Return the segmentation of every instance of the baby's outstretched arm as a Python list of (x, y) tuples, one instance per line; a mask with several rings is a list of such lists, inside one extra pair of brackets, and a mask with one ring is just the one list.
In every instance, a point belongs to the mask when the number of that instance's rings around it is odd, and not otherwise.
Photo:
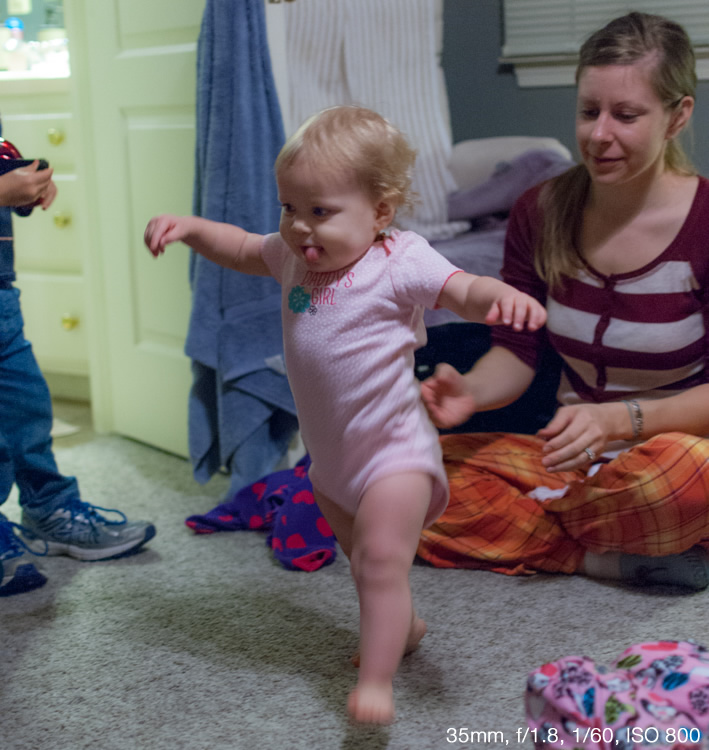
[(546, 321), (546, 310), (536, 299), (497, 279), (460, 272), (450, 277), (439, 296), (438, 304), (452, 311), (466, 320), (485, 323), (489, 325), (503, 324), (512, 326), (516, 330), (522, 330), (526, 324), (527, 328), (533, 331), (542, 327)]
[(206, 258), (220, 265), (246, 274), (268, 276), (270, 272), (260, 253), (263, 235), (250, 233), (235, 225), (213, 221), (195, 216), (178, 216), (164, 213), (150, 220), (144, 232), (144, 241), (153, 256), (157, 257), (164, 252), (167, 245), (174, 242), (181, 241)]

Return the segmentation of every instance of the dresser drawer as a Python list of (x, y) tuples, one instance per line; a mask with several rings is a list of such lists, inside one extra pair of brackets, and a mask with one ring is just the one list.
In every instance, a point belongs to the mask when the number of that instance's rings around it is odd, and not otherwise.
[(88, 375), (88, 352), (86, 328), (84, 318), (84, 288), (82, 276), (50, 275), (27, 273), (18, 273), (17, 284), (21, 291), (21, 304), (25, 325), (25, 335), (32, 342), (34, 352), (41, 368), (48, 372), (78, 375)]
[(46, 211), (37, 206), (29, 217), (13, 216), (13, 227), (15, 239), (15, 261), (17, 271), (80, 273), (82, 268), (78, 209), (77, 179), (75, 175), (56, 175), (54, 179), (57, 189), (57, 195), (51, 206)]
[(3, 137), (12, 142), (19, 150), (25, 158), (45, 158), (56, 172), (74, 172), (76, 148), (73, 123), (70, 113), (42, 113), (29, 115), (19, 114), (8, 114), (2, 116)]

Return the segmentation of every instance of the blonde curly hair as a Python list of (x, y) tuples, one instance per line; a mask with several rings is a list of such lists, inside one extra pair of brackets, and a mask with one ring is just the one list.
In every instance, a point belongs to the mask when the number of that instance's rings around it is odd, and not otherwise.
[(387, 200), (398, 209), (412, 209), (415, 198), (411, 185), (416, 153), (400, 130), (379, 114), (370, 109), (355, 105), (342, 105), (325, 109), (308, 118), (287, 141), (281, 150), (275, 162), (276, 175), (299, 159), (305, 159), (320, 170), (337, 172), (345, 168), (353, 171), (358, 182), (374, 201)]

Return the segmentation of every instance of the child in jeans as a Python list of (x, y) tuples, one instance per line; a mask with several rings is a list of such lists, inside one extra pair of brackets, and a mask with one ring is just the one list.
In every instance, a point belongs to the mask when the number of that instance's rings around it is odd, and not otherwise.
[[(59, 473), (52, 448), (52, 402), (47, 384), (34, 356), (30, 343), (25, 337), (19, 290), (14, 286), (15, 278), (11, 207), (37, 206), (46, 211), (52, 203), (57, 193), (51, 168), (40, 170), (38, 160), (29, 165), (0, 175), (0, 505), (4, 504), (14, 484), (18, 486), (22, 525), (15, 524), (0, 512), (0, 597), (24, 593), (41, 587), (48, 579), (29, 557), (39, 550), (51, 555), (66, 555), (82, 561), (106, 560), (136, 552), (156, 534), (154, 524), (144, 521), (128, 521), (121, 511), (111, 509), (112, 516), (106, 517), (98, 511), (106, 511), (82, 500), (77, 479)], [(42, 543), (28, 546), (27, 540), (38, 540)]]
[(286, 366), (296, 405), (303, 439), (312, 460), (310, 474), (317, 503), (349, 560), (360, 603), (359, 680), (348, 701), (349, 716), (360, 722), (388, 724), (394, 717), (392, 681), (403, 653), (414, 650), (427, 628), (413, 608), (408, 576), (422, 529), (434, 521), (446, 507), (449, 492), (437, 434), (427, 415), (413, 371), (414, 351), (426, 342), (422, 310), (442, 305), (469, 320), (536, 330), (545, 323), (545, 310), (538, 302), (496, 279), (468, 274), (458, 270), (415, 233), (389, 230), (398, 208), (410, 203), (410, 184), (415, 155), (402, 134), (381, 116), (363, 107), (345, 106), (327, 109), (310, 118), (286, 143), (274, 165), (282, 208), (280, 232), (263, 237), (234, 226), (191, 216), (164, 215), (151, 219), (144, 234), (147, 247), (157, 257), (170, 242), (181, 241), (215, 263), (249, 274), (273, 276), (281, 285)]

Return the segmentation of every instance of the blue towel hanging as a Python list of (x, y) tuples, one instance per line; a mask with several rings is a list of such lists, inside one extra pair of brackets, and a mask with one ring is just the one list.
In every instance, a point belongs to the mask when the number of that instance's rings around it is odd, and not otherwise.
[[(204, 483), (222, 466), (228, 467), (234, 489), (272, 471), (285, 452), (296, 427), (295, 408), (285, 376), (268, 367), (265, 361), (282, 356), (279, 285), (270, 278), (246, 276), (223, 268), (193, 253), (191, 260), (192, 310), (185, 351), (193, 361), (193, 381), (189, 406), (189, 448), (196, 480)], [(285, 138), (270, 60), (262, 0), (207, 0), (197, 48), (197, 91), (194, 214), (214, 220), (228, 222), (260, 234), (278, 230), (279, 210), (273, 164)]]

